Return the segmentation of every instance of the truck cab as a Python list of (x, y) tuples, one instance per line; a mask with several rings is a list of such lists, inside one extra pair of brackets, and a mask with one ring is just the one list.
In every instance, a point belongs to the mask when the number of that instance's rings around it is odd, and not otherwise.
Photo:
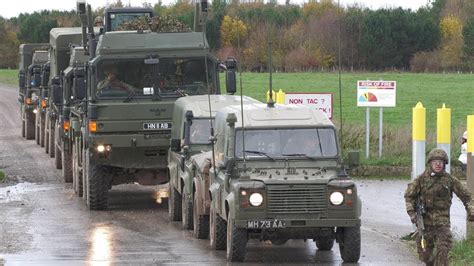
[(342, 259), (346, 262), (357, 262), (360, 256), (360, 225), (361, 205), (356, 185), (345, 173), (335, 127), (325, 114), (318, 110), (289, 105), (277, 105), (273, 107), (262, 104), (248, 104), (242, 106), (229, 106), (218, 111), (215, 118), (215, 144), (214, 149), (215, 167), (210, 168), (210, 238), (211, 246), (216, 249), (226, 249), (228, 261), (243, 261), (245, 257), (246, 244), (249, 239), (269, 240), (275, 244), (283, 244), (289, 239), (312, 239), (320, 250), (331, 250), (335, 241), (339, 243)]

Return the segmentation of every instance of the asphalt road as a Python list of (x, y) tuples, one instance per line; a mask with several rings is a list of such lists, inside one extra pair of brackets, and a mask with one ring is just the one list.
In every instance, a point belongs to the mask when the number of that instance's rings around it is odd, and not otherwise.
[[(20, 136), (20, 119), (16, 88), (0, 85), (0, 169), (4, 170), (8, 177), (0, 186), (0, 264), (12, 265), (93, 264), (172, 264), (221, 265), (226, 263), (224, 251), (210, 251), (208, 240), (195, 240), (190, 232), (181, 230), (181, 223), (169, 222), (167, 214), (167, 202), (157, 203), (157, 195), (162, 187), (145, 187), (137, 185), (122, 185), (113, 188), (110, 193), (110, 209), (106, 211), (88, 211), (82, 199), (76, 197), (70, 185), (62, 182), (60, 171), (54, 168), (53, 162), (33, 140), (27, 141)], [(362, 253), (359, 265), (420, 265), (413, 250), (399, 238), (413, 230), (404, 209), (403, 193), (407, 181), (358, 181), (363, 204), (362, 225)], [(251, 240), (247, 248), (246, 263), (257, 264), (307, 264), (338, 265), (343, 264), (336, 244), (331, 251), (318, 251), (312, 241), (291, 241), (281, 246)], [(465, 212), (457, 199), (452, 210), (456, 235), (462, 237), (465, 232)]]

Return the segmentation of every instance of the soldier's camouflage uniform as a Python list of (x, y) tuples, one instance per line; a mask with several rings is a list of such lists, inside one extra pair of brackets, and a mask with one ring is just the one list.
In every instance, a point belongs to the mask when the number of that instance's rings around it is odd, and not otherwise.
[(421, 247), (421, 234), (417, 234), (417, 250), (421, 260), (428, 265), (449, 265), (449, 260), (448, 255), (452, 245), (452, 236), (450, 228), (450, 210), (453, 192), (461, 199), (468, 213), (469, 221), (474, 213), (474, 206), (470, 205), (471, 198), (471, 194), (463, 184), (458, 179), (447, 173), (444, 170), (439, 173), (435, 173), (429, 168), (409, 184), (405, 193), (406, 209), (413, 223), (416, 216), (416, 201), (419, 196), (425, 206), (426, 212), (423, 219), (425, 227), (424, 236), (427, 242), (425, 253)]

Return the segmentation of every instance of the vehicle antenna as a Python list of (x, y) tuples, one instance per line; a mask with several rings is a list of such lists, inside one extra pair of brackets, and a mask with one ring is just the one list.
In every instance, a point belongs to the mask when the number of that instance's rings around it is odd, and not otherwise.
[(341, 19), (340, 4), (340, 0), (338, 0), (338, 11), (339, 15), (338, 24), (338, 69), (339, 89), (339, 95), (340, 115), (340, 127), (339, 131), (341, 148), (341, 152), (342, 154), (343, 144), (343, 118), (342, 120), (343, 114), (342, 96), (342, 92), (341, 63)]
[[(241, 64), (240, 62), (242, 57), (240, 56), (239, 60), (237, 60), (237, 66), (239, 74), (240, 97), (241, 104), (241, 108), (242, 132), (242, 144), (243, 164), (244, 172), (246, 172), (246, 161), (245, 134), (244, 120), (243, 103), (243, 96), (242, 75)], [(240, 27), (237, 27), (237, 40), (239, 55), (241, 55), (240, 36)]]
[[(208, 5), (207, 0), (201, 0), (199, 9), (196, 13), (200, 12), (201, 16), (200, 17), (201, 21), (195, 21), (195, 30), (198, 28), (196, 23), (200, 23), (202, 28), (203, 50), (205, 50), (205, 62), (204, 60), (205, 68), (206, 84), (207, 90), (209, 110), (210, 133), (211, 139), (211, 143), (212, 163), (214, 170), (216, 173), (215, 165), (214, 142), (214, 131), (212, 115), (212, 109), (211, 98), (210, 94), (215, 92), (211, 92), (209, 84), (208, 65), (208, 58), (206, 50), (206, 33), (207, 19)], [(197, 14), (194, 16), (197, 17)]]
[(272, 42), (271, 40), (268, 42), (269, 46), (269, 61), (268, 65), (269, 73), (269, 99), (267, 103), (267, 106), (271, 108), (273, 108), (275, 104), (274, 100), (273, 99), (272, 80)]

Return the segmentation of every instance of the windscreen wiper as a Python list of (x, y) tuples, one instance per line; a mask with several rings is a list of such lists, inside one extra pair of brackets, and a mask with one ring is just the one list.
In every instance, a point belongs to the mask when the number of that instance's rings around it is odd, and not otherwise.
[(272, 160), (274, 160), (274, 158), (273, 158), (266, 153), (261, 151), (256, 151), (248, 150), (243, 151), (247, 153), (252, 153), (254, 154), (266, 156), (268, 158)]
[(308, 154), (299, 153), (296, 153), (292, 154), (282, 154), (282, 156), (302, 156), (308, 159), (314, 160), (317, 158), (307, 155)]

